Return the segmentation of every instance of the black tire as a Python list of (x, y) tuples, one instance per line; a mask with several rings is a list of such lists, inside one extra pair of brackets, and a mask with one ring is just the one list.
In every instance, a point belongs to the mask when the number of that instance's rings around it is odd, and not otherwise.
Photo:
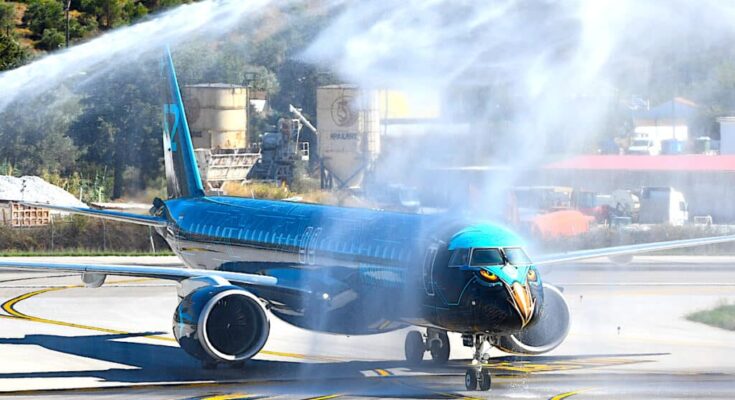
[(448, 361), (450, 354), (450, 346), (448, 336), (446, 332), (439, 333), (440, 344), (438, 341), (433, 341), (431, 345), (430, 351), (432, 358), (433, 362), (438, 365), (446, 365)]
[(468, 391), (473, 391), (477, 390), (478, 381), (478, 377), (477, 372), (474, 368), (468, 368), (465, 375), (465, 386)]
[(417, 331), (412, 331), (407, 334), (405, 341), (405, 346), (404, 348), (406, 361), (411, 365), (416, 365), (420, 364), (423, 359), (424, 353), (426, 350), (425, 345), (422, 334)]
[(480, 391), (486, 391), (490, 390), (491, 384), (491, 378), (490, 374), (487, 370), (483, 370), (480, 374), (479, 376), (478, 385)]

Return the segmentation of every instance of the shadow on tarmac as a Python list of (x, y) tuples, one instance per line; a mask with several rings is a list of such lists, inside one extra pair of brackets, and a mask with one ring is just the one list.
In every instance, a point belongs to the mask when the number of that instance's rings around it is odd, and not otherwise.
[(46, 349), (67, 354), (121, 365), (121, 367), (104, 370), (62, 371), (45, 371), (10, 373), (0, 373), (0, 379), (35, 378), (87, 378), (91, 377), (110, 382), (139, 383), (245, 380), (264, 379), (319, 379), (319, 377), (363, 377), (361, 371), (382, 368), (406, 367), (404, 363), (396, 361), (344, 362), (316, 363), (258, 360), (250, 360), (241, 367), (231, 368), (222, 366), (214, 370), (204, 370), (200, 362), (176, 346), (124, 341), (126, 339), (162, 334), (158, 332), (142, 332), (127, 334), (110, 334), (86, 336), (27, 335), (23, 338), (0, 338), (0, 344), (15, 345), (36, 345)]
[[(143, 332), (127, 334), (111, 334), (84, 336), (28, 335), (21, 339), (0, 338), (0, 344), (36, 345), (54, 351), (81, 357), (117, 364), (121, 367), (104, 370), (19, 372), (0, 374), (0, 379), (23, 378), (87, 378), (91, 377), (110, 382), (139, 383), (248, 380), (266, 379), (284, 379), (355, 378), (363, 377), (362, 371), (369, 370), (399, 368), (409, 369), (403, 361), (360, 361), (317, 363), (280, 361), (250, 360), (238, 368), (221, 367), (214, 370), (206, 370), (201, 367), (201, 363), (176, 346), (125, 341), (129, 339), (159, 334), (159, 332)], [(574, 356), (537, 356), (533, 357), (511, 356), (491, 359), (493, 364), (508, 363), (532, 363), (536, 364), (555, 363), (604, 357), (621, 357), (634, 358), (664, 355), (660, 353), (644, 354), (609, 354)], [(426, 362), (418, 367), (410, 367), (411, 372), (443, 374), (463, 374), (468, 362), (454, 362), (442, 367)], [(502, 374), (524, 373), (523, 371), (501, 370)]]

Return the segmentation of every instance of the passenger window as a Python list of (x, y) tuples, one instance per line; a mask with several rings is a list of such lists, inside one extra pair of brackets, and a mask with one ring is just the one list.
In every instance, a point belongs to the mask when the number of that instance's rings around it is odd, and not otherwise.
[(449, 264), (449, 266), (454, 267), (464, 266), (469, 265), (469, 249), (457, 249), (453, 251)]
[(472, 254), (471, 266), (496, 265), (503, 265), (504, 263), (503, 257), (499, 250), (500, 249), (474, 249)]

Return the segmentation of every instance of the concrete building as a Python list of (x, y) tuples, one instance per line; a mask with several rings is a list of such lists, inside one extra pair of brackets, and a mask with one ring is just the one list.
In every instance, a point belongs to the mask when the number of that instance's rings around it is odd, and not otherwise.
[(659, 140), (675, 139), (681, 141), (687, 141), (690, 137), (690, 121), (695, 116), (698, 107), (696, 103), (684, 98), (678, 97), (649, 109), (645, 109), (634, 112), (633, 117), (635, 126), (634, 131), (637, 137), (646, 137)]
[(689, 207), (690, 220), (696, 216), (711, 216), (714, 223), (723, 224), (735, 223), (735, 204), (732, 200), (735, 196), (735, 155), (710, 155), (693, 154), (689, 155), (634, 156), (630, 155), (584, 155), (529, 167), (524, 169), (502, 165), (446, 168), (427, 170), (410, 184), (422, 188), (421, 199), (426, 206), (442, 208), (446, 207), (478, 209), (492, 215), (504, 213), (502, 193), (509, 186), (562, 186), (608, 194), (620, 189), (637, 190), (645, 186), (662, 187), (671, 187), (683, 193)]
[(683, 193), (689, 206), (690, 217), (710, 215), (715, 223), (735, 223), (735, 203), (731, 201), (735, 196), (735, 155), (723, 155), (717, 156), (693, 154), (692, 155), (630, 156), (604, 155), (587, 155), (574, 157), (545, 165), (538, 174), (533, 174), (523, 179), (532, 184), (561, 185), (591, 190), (602, 193), (609, 193), (617, 189), (638, 189), (644, 186), (672, 187)]

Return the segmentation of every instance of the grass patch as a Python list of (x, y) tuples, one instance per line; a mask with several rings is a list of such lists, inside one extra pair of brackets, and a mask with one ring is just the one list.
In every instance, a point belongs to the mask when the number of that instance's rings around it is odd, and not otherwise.
[(0, 257), (102, 257), (106, 256), (127, 257), (154, 256), (171, 256), (175, 255), (172, 251), (149, 252), (139, 252), (133, 251), (129, 252), (121, 251), (107, 251), (99, 250), (77, 249), (63, 249), (65, 250), (51, 251), (6, 251), (0, 252)]
[(711, 326), (729, 330), (735, 330), (735, 304), (729, 304), (723, 303), (712, 309), (694, 312), (685, 317), (689, 320), (695, 322), (703, 323)]

